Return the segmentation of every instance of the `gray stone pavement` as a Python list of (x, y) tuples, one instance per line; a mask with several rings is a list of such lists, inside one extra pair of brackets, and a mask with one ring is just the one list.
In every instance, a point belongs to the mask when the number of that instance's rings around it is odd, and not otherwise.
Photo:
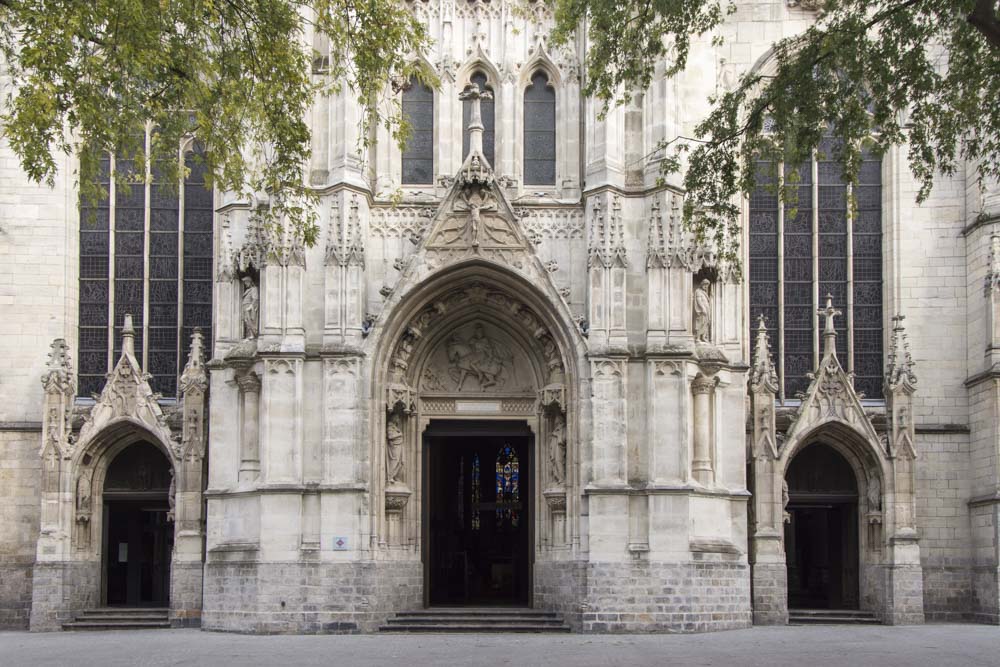
[(400, 667), (449, 666), (558, 665), (610, 667), (616, 665), (657, 665), (766, 667), (887, 666), (1000, 666), (1000, 627), (952, 624), (900, 627), (870, 626), (866, 627), (828, 626), (756, 628), (699, 635), (465, 635), (253, 636), (203, 632), (195, 630), (167, 630), (33, 634), (25, 632), (0, 632), (0, 665), (6, 667), (63, 665), (100, 667), (187, 665), (288, 666), (394, 665)]

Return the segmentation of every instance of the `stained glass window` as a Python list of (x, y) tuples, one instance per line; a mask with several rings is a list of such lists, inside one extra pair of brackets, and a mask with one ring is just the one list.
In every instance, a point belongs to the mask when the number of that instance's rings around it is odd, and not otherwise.
[(134, 316), (136, 359), (151, 376), (152, 389), (167, 397), (176, 396), (178, 377), (186, 361), (190, 338), (196, 326), (210, 339), (212, 319), (213, 194), (206, 186), (204, 169), (198, 156), (202, 148), (196, 145), (184, 158), (190, 173), (183, 186), (183, 206), (179, 188), (163, 180), (159, 166), (151, 166), (149, 186), (144, 181), (144, 168), (135, 168), (131, 161), (104, 159), (101, 165), (102, 183), (111, 186), (111, 172), (131, 174), (129, 188), (116, 186), (113, 213), (106, 200), (93, 207), (80, 207), (79, 396), (87, 397), (100, 391), (107, 373), (121, 354), (121, 330), (126, 312)]
[(830, 293), (835, 306), (846, 314), (836, 320), (838, 358), (855, 376), (855, 388), (869, 398), (882, 398), (883, 345), (882, 340), (881, 159), (865, 153), (859, 181), (853, 190), (858, 210), (852, 213), (849, 203), (850, 190), (836, 156), (835, 138), (828, 136), (823, 139), (812, 161), (794, 169), (784, 164), (782, 174), (786, 183), (797, 182), (797, 201), (781, 203), (773, 188), (774, 164), (758, 163), (758, 186), (749, 201), (749, 300), (751, 328), (756, 328), (759, 315), (763, 313), (779, 363), (781, 400), (793, 399), (809, 385), (807, 374), (815, 371), (822, 345), (816, 312)]
[(402, 112), (410, 124), (411, 134), (402, 153), (402, 184), (432, 184), (434, 171), (433, 158), (433, 141), (434, 99), (433, 90), (413, 77), (402, 93)]
[(520, 506), (519, 497), (519, 461), (516, 453), (510, 445), (504, 445), (500, 450), (496, 458), (496, 520), (498, 528), (507, 526), (518, 527)]
[(471, 525), (472, 530), (479, 530), (480, 526), (480, 506), (481, 498), (480, 475), (480, 459), (478, 454), (474, 454), (472, 465), (471, 494), (471, 509), (470, 513)]
[(549, 82), (548, 76), (542, 71), (538, 71), (532, 76), (531, 85), (524, 90), (524, 123), (523, 142), (524, 164), (524, 184), (529, 185), (556, 185), (556, 135), (555, 112), (556, 102), (555, 91)]
[[(484, 127), (483, 138), (483, 152), (488, 162), (495, 167), (495, 104), (493, 99), (484, 99), (480, 102), (482, 122)], [(468, 129), (471, 113), (471, 101), (464, 101), (463, 106), (463, 150), (462, 154), (463, 160), (469, 154), (469, 138)], [(480, 90), (493, 92), (487, 84), (487, 76), (481, 72), (476, 72), (470, 78), (470, 82), (478, 85)]]

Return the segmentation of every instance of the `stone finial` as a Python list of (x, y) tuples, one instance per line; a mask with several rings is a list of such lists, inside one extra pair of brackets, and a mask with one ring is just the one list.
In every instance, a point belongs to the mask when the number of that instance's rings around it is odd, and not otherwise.
[(62, 338), (57, 338), (50, 345), (51, 349), (45, 371), (41, 380), (46, 391), (52, 391), (63, 394), (68, 389), (72, 389), (72, 367), (67, 342)]
[(487, 90), (480, 90), (478, 84), (472, 83), (467, 84), (458, 98), (463, 101), (469, 101), (471, 105), (470, 118), (468, 127), (469, 137), (469, 153), (465, 158), (457, 178), (460, 185), (491, 185), (495, 179), (494, 173), (483, 152), (483, 137), (484, 127), (482, 122), (481, 105), (481, 99), (492, 99), (492, 93)]
[(187, 362), (180, 378), (180, 390), (182, 394), (194, 389), (207, 390), (208, 379), (204, 364), (204, 351), (203, 336), (200, 328), (196, 328), (192, 335), (190, 351)]
[(898, 314), (892, 318), (894, 323), (891, 337), (886, 378), (886, 383), (891, 391), (903, 390), (913, 392), (917, 381), (914, 371), (914, 365), (909, 349), (909, 345), (903, 324), (905, 316)]
[(765, 320), (762, 313), (759, 317), (751, 375), (751, 387), (753, 391), (767, 391), (775, 395), (778, 391), (778, 378), (773, 363)]
[(127, 312), (124, 316), (124, 322), (122, 330), (122, 351), (123, 355), (127, 355), (134, 358), (135, 354), (134, 341), (135, 333), (133, 325), (133, 315)]
[(837, 334), (835, 329), (834, 318), (843, 314), (841, 311), (833, 307), (833, 298), (831, 294), (827, 294), (826, 299), (826, 307), (818, 309), (816, 313), (825, 318), (825, 323), (823, 332), (824, 346), (824, 357), (831, 357), (836, 358), (836, 340)]

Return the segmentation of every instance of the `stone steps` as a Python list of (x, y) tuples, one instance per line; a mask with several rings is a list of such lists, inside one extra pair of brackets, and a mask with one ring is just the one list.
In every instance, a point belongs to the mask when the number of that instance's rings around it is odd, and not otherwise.
[(170, 627), (168, 609), (164, 608), (97, 608), (83, 611), (72, 621), (62, 624), (63, 630), (78, 631), (144, 629), (158, 629)]
[(380, 632), (421, 633), (569, 633), (570, 629), (559, 615), (553, 612), (521, 608), (430, 608), (424, 610), (401, 612), (389, 619), (386, 624), (380, 627)]
[(849, 624), (877, 625), (881, 623), (873, 612), (860, 610), (799, 609), (789, 609), (789, 625), (826, 624)]

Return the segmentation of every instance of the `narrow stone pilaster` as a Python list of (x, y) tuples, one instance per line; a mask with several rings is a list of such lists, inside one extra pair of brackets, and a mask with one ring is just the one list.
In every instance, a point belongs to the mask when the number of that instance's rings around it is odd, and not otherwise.
[(260, 477), (260, 450), (259, 446), (260, 428), (259, 412), (261, 385), (259, 376), (252, 370), (248, 370), (236, 375), (236, 380), (240, 390), (242, 405), (242, 417), (240, 446), (240, 460), (238, 480), (240, 485), (253, 484)]

